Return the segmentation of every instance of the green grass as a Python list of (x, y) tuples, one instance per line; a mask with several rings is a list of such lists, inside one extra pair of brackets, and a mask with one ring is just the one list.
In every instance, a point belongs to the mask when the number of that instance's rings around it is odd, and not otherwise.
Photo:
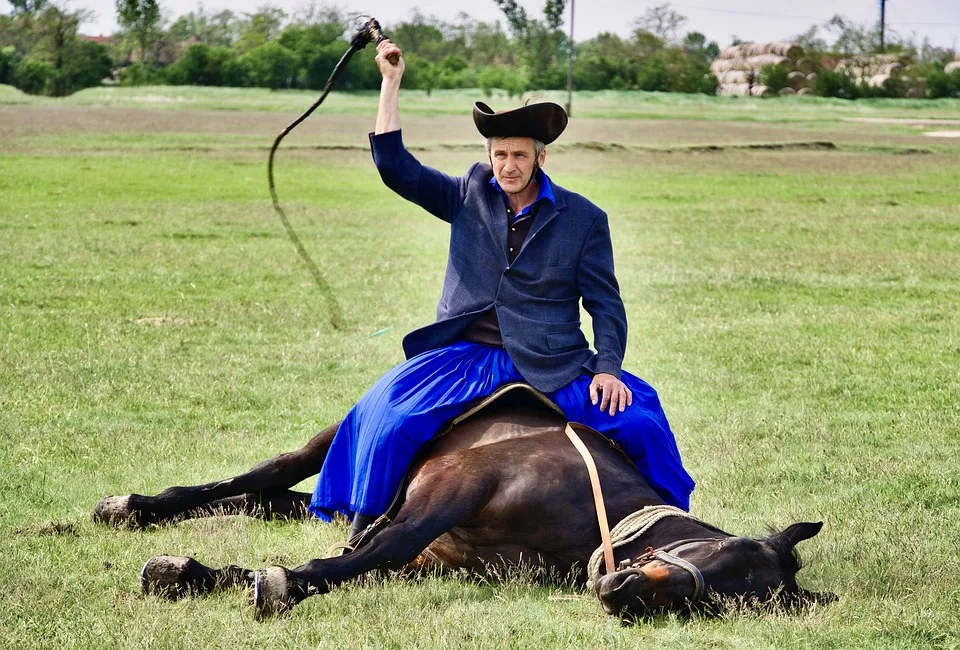
[[(886, 116), (949, 116), (950, 103), (748, 102), (635, 94), (583, 96), (584, 114), (656, 116), (655, 131), (690, 122), (668, 146), (717, 142), (718, 132), (742, 123), (750, 140), (768, 140), (779, 121), (801, 111), (812, 139), (859, 139), (836, 150), (666, 152), (638, 150), (558, 151), (547, 162), (555, 181), (592, 199), (610, 213), (618, 270), (631, 327), (626, 366), (658, 388), (688, 466), (698, 481), (693, 512), (735, 533), (756, 534), (800, 520), (825, 520), (823, 533), (802, 545), (804, 587), (838, 593), (840, 602), (797, 614), (732, 613), (717, 620), (663, 618), (629, 628), (604, 615), (595, 599), (550, 600), (551, 593), (578, 594), (567, 585), (537, 585), (521, 574), (499, 585), (437, 575), (418, 582), (374, 578), (304, 602), (285, 618), (257, 624), (241, 591), (171, 603), (139, 595), (138, 570), (149, 556), (162, 553), (191, 555), (210, 565), (296, 564), (321, 554), (346, 531), (335, 525), (212, 519), (134, 532), (95, 527), (88, 516), (100, 496), (220, 479), (305, 442), (311, 433), (338, 418), (378, 376), (401, 359), (400, 337), (432, 318), (446, 255), (446, 227), (383, 188), (366, 152), (300, 149), (280, 155), (277, 172), (281, 199), (337, 295), (348, 323), (332, 329), (323, 302), (272, 213), (264, 181), (264, 135), (213, 129), (230, 114), (197, 113), (227, 98), (232, 108), (297, 112), (310, 94), (208, 89), (109, 89), (83, 92), (61, 103), (0, 93), (0, 102), (33, 101), (42, 121), (22, 106), (8, 107), (0, 142), (0, 487), (0, 648), (423, 647), (939, 648), (960, 646), (960, 473), (960, 151), (946, 140), (926, 155), (899, 155), (926, 140), (882, 126), (838, 122), (864, 109)], [(136, 96), (163, 91), (196, 97), (176, 129), (131, 132), (98, 102), (136, 108)], [(404, 99), (440, 133), (467, 129), (468, 92)], [(476, 153), (434, 146), (418, 155), (429, 164), (459, 174)], [(329, 109), (373, 114), (374, 96), (338, 96)], [(96, 135), (54, 119), (58, 110), (96, 122)], [(643, 133), (626, 145), (646, 145)]]
[[(957, 119), (960, 103), (958, 99), (918, 100), (888, 99), (845, 100), (815, 97), (759, 98), (728, 97), (637, 91), (581, 91), (576, 94), (574, 106), (576, 116), (601, 118), (654, 119), (659, 118), (778, 122), (813, 121), (820, 123), (851, 117), (900, 117), (918, 119)], [(293, 112), (305, 110), (318, 95), (319, 91), (273, 91), (265, 89), (180, 86), (102, 87), (85, 89), (61, 100), (26, 95), (9, 86), (0, 86), (0, 105), (29, 103), (38, 105), (54, 103), (70, 106), (98, 106), (179, 110), (274, 111)], [(484, 97), (482, 91), (475, 89), (462, 90), (404, 91), (404, 112), (428, 115), (468, 115), (473, 102)], [(333, 92), (324, 103), (324, 113), (376, 115), (376, 90), (346, 93)], [(565, 104), (567, 99), (566, 91), (537, 91), (536, 96)], [(494, 90), (488, 100), (497, 106), (515, 103), (504, 91)]]

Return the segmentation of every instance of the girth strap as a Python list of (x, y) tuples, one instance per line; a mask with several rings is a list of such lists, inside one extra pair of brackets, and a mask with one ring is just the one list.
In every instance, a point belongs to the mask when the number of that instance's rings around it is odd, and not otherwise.
[(581, 456), (587, 468), (593, 494), (601, 536), (606, 573), (613, 573), (615, 569), (613, 549), (603, 496), (596, 465), (589, 451), (576, 432), (572, 423), (567, 423), (565, 430), (566, 434)]

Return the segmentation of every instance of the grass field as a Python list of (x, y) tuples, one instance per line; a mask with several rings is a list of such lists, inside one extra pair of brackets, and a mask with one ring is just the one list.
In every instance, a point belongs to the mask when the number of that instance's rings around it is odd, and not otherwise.
[[(629, 628), (604, 615), (594, 598), (550, 600), (551, 593), (580, 594), (568, 585), (536, 585), (522, 575), (499, 585), (435, 576), (417, 583), (373, 578), (303, 602), (289, 617), (257, 623), (242, 591), (172, 603), (140, 595), (138, 569), (153, 554), (191, 555), (210, 565), (300, 564), (343, 538), (345, 528), (313, 522), (265, 522), (239, 518), (208, 519), (136, 532), (94, 527), (89, 514), (99, 497), (220, 479), (305, 442), (310, 434), (341, 416), (375, 379), (401, 359), (400, 337), (432, 319), (446, 256), (446, 227), (382, 187), (365, 147), (377, 101), (371, 94), (336, 96), (286, 142), (276, 164), (280, 197), (344, 308), (346, 327), (332, 329), (324, 303), (272, 212), (265, 182), (265, 154), (274, 135), (313, 100), (313, 94), (178, 88), (89, 90), (62, 101), (32, 98), (0, 86), (0, 491), (0, 648), (412, 647), (423, 648), (573, 648), (960, 647), (960, 139), (927, 137), (929, 131), (960, 130), (959, 102), (771, 101), (608, 93), (578, 95), (569, 132), (546, 163), (555, 181), (594, 200), (609, 212), (618, 270), (631, 327), (626, 366), (658, 388), (688, 467), (698, 481), (693, 513), (735, 533), (757, 534), (801, 520), (825, 520), (823, 533), (803, 545), (802, 586), (837, 593), (839, 602), (800, 613), (732, 614), (714, 620), (665, 617)], [(459, 174), (482, 153), (469, 119), (470, 92), (405, 95), (404, 137), (425, 163)]]

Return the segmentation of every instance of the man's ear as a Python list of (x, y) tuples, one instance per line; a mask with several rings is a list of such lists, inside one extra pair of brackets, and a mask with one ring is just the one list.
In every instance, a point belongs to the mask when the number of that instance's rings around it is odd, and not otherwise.
[(547, 152), (546, 148), (541, 151), (540, 157), (538, 161), (538, 165), (539, 167), (543, 167), (546, 158)]

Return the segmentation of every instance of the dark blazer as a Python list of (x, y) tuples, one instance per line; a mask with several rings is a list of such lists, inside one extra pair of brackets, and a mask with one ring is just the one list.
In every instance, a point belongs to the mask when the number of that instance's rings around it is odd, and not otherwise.
[[(583, 197), (553, 184), (556, 205), (541, 201), (526, 240), (513, 264), (508, 264), (507, 249), (508, 218), (501, 194), (490, 183), (493, 173), (489, 164), (476, 163), (459, 179), (421, 164), (404, 148), (400, 131), (370, 136), (373, 159), (385, 184), (403, 197), (415, 203), (451, 225), (448, 265), (435, 323), (409, 333), (402, 342), (407, 358), (455, 342), (471, 322), (491, 306), (495, 307), (505, 349), (522, 376), (537, 389), (548, 393), (563, 387), (584, 372), (607, 373), (620, 377), (627, 336), (626, 316), (614, 270), (613, 254), (606, 214)], [(593, 319), (595, 354), (591, 351), (581, 330), (579, 300)]]

